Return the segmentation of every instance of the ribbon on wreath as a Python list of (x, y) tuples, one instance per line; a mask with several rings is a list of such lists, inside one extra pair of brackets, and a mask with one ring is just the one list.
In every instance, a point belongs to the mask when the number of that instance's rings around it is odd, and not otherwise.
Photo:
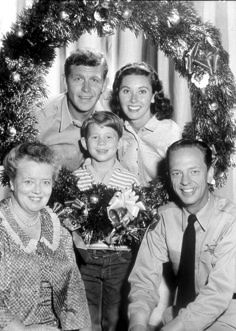
[(107, 210), (108, 217), (111, 222), (114, 228), (121, 226), (127, 227), (129, 223), (137, 217), (140, 210), (145, 210), (145, 208), (144, 204), (140, 201), (138, 201), (139, 198), (132, 189), (122, 192), (116, 192), (113, 197), (110, 201)]
[[(65, 228), (72, 232), (80, 228), (82, 223), (86, 221), (88, 215), (88, 211), (85, 205), (82, 201), (77, 198), (74, 200), (66, 201), (63, 206), (62, 204), (58, 202), (54, 203), (53, 210), (58, 216), (62, 223)], [(78, 211), (80, 215), (75, 215), (75, 211)]]
[(199, 66), (208, 71), (209, 71), (210, 75), (216, 74), (217, 70), (218, 70), (219, 60), (220, 56), (218, 52), (213, 53), (213, 52), (204, 53), (199, 51), (199, 49), (200, 43), (195, 43), (193, 47), (185, 54), (184, 59), (185, 63), (185, 67), (188, 73), (192, 74), (193, 71), (192, 66), (194, 64), (200, 65)]

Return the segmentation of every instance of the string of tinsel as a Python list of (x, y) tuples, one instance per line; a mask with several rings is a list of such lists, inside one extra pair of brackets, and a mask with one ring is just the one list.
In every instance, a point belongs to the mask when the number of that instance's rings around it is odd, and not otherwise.
[(24, 141), (36, 139), (35, 120), (32, 109), (40, 108), (42, 99), (47, 96), (45, 77), (55, 58), (55, 49), (77, 40), (83, 33), (95, 30), (99, 36), (104, 37), (111, 35), (115, 29), (129, 29), (137, 35), (141, 33), (163, 51), (165, 55), (172, 59), (176, 70), (187, 79), (191, 96), (193, 120), (184, 127), (184, 136), (201, 139), (208, 143), (215, 152), (216, 186), (222, 186), (225, 182), (227, 175), (228, 168), (234, 165), (233, 155), (235, 150), (234, 145), (236, 134), (233, 112), (236, 104), (236, 88), (234, 78), (229, 66), (229, 56), (222, 46), (220, 32), (209, 23), (203, 23), (194, 10), (194, 5), (192, 1), (179, 1), (87, 0), (34, 0), (19, 16), (16, 22), (4, 36), (0, 45), (0, 163), (11, 148)]
[(158, 180), (145, 187), (134, 187), (133, 190), (138, 197), (138, 201), (141, 201), (145, 205), (145, 210), (140, 210), (137, 217), (130, 221), (128, 225), (123, 226), (121, 223), (114, 227), (109, 218), (108, 219), (107, 208), (110, 202), (117, 190), (106, 186), (102, 184), (94, 185), (92, 188), (85, 191), (80, 191), (76, 185), (76, 180), (71, 171), (65, 168), (62, 168), (53, 189), (49, 204), (53, 209), (57, 212), (63, 226), (72, 231), (76, 229), (80, 234), (83, 239), (85, 244), (90, 244), (102, 241), (111, 244), (109, 235), (112, 233), (112, 245), (126, 245), (133, 247), (140, 243), (147, 228), (150, 224), (159, 220), (158, 212), (158, 208), (168, 202), (169, 196), (164, 181)]

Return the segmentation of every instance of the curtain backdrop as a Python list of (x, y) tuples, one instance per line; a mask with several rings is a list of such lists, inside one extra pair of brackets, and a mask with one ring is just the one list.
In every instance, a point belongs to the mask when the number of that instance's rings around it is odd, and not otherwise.
[[(191, 109), (189, 92), (186, 79), (182, 78), (174, 69), (171, 59), (167, 58), (163, 53), (150, 43), (143, 32), (137, 37), (129, 30), (117, 31), (111, 36), (101, 38), (93, 31), (85, 34), (75, 43), (71, 44), (66, 48), (61, 48), (56, 50), (57, 56), (46, 78), (48, 89), (48, 96), (51, 97), (65, 90), (63, 71), (64, 60), (70, 53), (70, 52), (78, 47), (93, 47), (105, 53), (109, 66), (109, 86), (111, 88), (115, 72), (122, 66), (129, 62), (138, 61), (145, 61), (151, 64), (158, 72), (159, 76), (163, 83), (164, 89), (166, 96), (170, 98), (174, 108), (174, 119), (182, 128), (186, 122), (190, 121), (192, 116)], [(236, 19), (236, 1), (193, 1), (196, 10), (203, 22), (209, 22), (219, 29), (222, 37), (222, 42), (224, 49), (230, 54), (230, 68), (236, 78)], [(25, 6), (29, 6), (33, 0), (9, 0), (7, 1), (0, 1), (0, 38), (9, 28), (11, 24), (15, 20), (16, 16)], [(228, 181), (222, 189), (217, 190), (217, 194), (226, 196), (230, 199), (236, 202), (236, 171), (233, 169), (229, 171)]]

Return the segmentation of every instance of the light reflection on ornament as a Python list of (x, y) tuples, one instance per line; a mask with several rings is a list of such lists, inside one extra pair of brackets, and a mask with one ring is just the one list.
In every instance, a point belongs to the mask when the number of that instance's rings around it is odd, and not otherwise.
[(21, 77), (19, 73), (13, 73), (12, 78), (13, 76), (13, 80), (16, 82), (19, 82), (21, 79)]
[(68, 19), (69, 17), (68, 13), (67, 13), (64, 11), (63, 10), (60, 14), (60, 17), (63, 19)]
[(20, 28), (19, 28), (16, 33), (17, 36), (21, 38), (24, 36), (24, 33), (22, 29)]
[(103, 22), (107, 20), (109, 15), (109, 13), (108, 9), (102, 7), (98, 7), (94, 13), (94, 17), (96, 21), (101, 22)]
[(170, 28), (177, 25), (178, 23), (179, 25), (180, 20), (180, 16), (178, 10), (174, 8), (171, 12), (169, 16), (167, 18), (167, 24), (169, 28)]
[(122, 16), (124, 19), (129, 19), (132, 15), (132, 11), (128, 8), (127, 8), (123, 11)]
[(15, 137), (17, 132), (15, 128), (16, 127), (10, 127), (8, 131), (9, 131), (9, 133), (10, 137)]
[(31, 0), (25, 0), (25, 8), (27, 9), (32, 7), (33, 1)]
[(102, 2), (101, 5), (102, 7), (108, 9), (110, 4), (110, 0), (106, 0)]
[(192, 77), (191, 78), (191, 82), (197, 87), (201, 89), (203, 89), (207, 87), (209, 83), (209, 79), (210, 77), (208, 73), (206, 71), (205, 73), (198, 75), (197, 73), (193, 73)]
[(108, 35), (112, 35), (114, 33), (113, 28), (109, 25), (111, 24), (106, 23), (104, 24), (103, 24), (102, 28), (103, 34)]
[(98, 195), (94, 193), (90, 195), (89, 200), (91, 204), (97, 204), (99, 201), (99, 195)]
[(216, 111), (219, 107), (218, 101), (217, 103), (216, 101), (209, 104), (209, 109), (212, 111)]
[(90, 1), (86, 0), (83, 0), (83, 4), (86, 5), (87, 5), (91, 8), (95, 7), (99, 4), (99, 0), (88, 0)]

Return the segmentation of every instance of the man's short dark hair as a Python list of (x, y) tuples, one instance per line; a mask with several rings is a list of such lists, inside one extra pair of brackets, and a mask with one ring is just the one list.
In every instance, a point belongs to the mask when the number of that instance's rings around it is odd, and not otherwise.
[(189, 148), (193, 147), (197, 148), (202, 152), (204, 156), (204, 160), (208, 170), (211, 167), (212, 163), (212, 152), (208, 145), (204, 142), (199, 140), (193, 139), (181, 139), (171, 144), (173, 145), (170, 145), (167, 151), (166, 158), (166, 164), (167, 170), (169, 169), (169, 165), (170, 155), (173, 151), (176, 151), (183, 148)]
[(64, 69), (65, 77), (67, 78), (70, 73), (70, 67), (73, 65), (81, 65), (93, 67), (102, 65), (104, 69), (104, 73), (103, 78), (105, 80), (108, 70), (108, 65), (105, 57), (104, 54), (96, 50), (95, 50), (87, 48), (83, 49), (78, 49), (72, 53), (71, 54), (66, 60), (65, 62)]

